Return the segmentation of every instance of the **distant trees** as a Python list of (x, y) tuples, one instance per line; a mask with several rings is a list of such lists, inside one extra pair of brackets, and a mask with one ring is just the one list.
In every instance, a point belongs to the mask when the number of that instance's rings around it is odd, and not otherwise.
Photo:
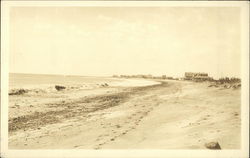
[(177, 80), (181, 80), (179, 79), (185, 80), (202, 81), (207, 81), (221, 83), (221, 84), (226, 83), (237, 83), (241, 82), (241, 80), (240, 78), (232, 77), (231, 78), (227, 77), (223, 77), (218, 79), (219, 80), (214, 79), (211, 77), (209, 77), (207, 73), (185, 73), (185, 77), (183, 78), (174, 78), (170, 76), (163, 75), (159, 76), (154, 76), (150, 74), (144, 75), (145, 74), (129, 75), (113, 75), (113, 77), (118, 78), (136, 78), (153, 79), (160, 79)]
[(113, 75), (112, 77), (128, 78), (137, 78), (152, 79), (175, 79), (172, 77), (164, 75), (160, 76), (154, 76), (150, 74), (145, 75), (143, 74), (139, 74), (137, 75)]

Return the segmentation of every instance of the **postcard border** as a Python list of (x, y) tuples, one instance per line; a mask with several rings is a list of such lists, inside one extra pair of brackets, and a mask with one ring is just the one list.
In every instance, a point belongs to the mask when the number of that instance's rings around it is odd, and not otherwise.
[[(227, 156), (234, 157), (248, 157), (249, 153), (249, 142), (246, 140), (249, 140), (249, 68), (249, 14), (249, 3), (244, 1), (233, 2), (217, 1), (206, 1), (208, 2), (200, 1), (182, 1), (178, 2), (168, 1), (95, 1), (70, 1), (72, 2), (64, 1), (24, 1), (20, 2), (14, 1), (2, 1), (1, 18), (1, 60), (1, 148), (1, 157), (33, 157), (35, 154), (35, 157), (80, 157), (84, 156), (91, 157), (187, 157), (189, 154), (189, 157), (223, 157)], [(241, 137), (242, 146), (242, 150), (223, 150), (219, 151), (205, 150), (180, 150), (156, 150), (85, 150), (8, 150), (8, 92), (8, 69), (9, 54), (8, 56), (9, 48), (9, 33), (8, 24), (9, 20), (8, 17), (9, 9), (14, 6), (16, 7), (29, 6), (86, 6), (84, 7), (100, 6), (105, 7), (110, 6), (114, 7), (121, 6), (125, 7), (140, 6), (142, 7), (151, 6), (180, 7), (241, 7), (241, 41), (242, 55), (241, 57), (242, 93), (241, 99), (242, 103), (242, 126), (241, 130), (242, 138)]]

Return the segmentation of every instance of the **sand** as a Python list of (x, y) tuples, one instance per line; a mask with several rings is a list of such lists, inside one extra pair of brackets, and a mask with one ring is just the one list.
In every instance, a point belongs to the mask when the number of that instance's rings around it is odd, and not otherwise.
[[(200, 83), (181, 81), (164, 80), (164, 82), (148, 82), (144, 85), (128, 84), (119, 84), (106, 87), (74, 91), (67, 91), (52, 95), (34, 95), (10, 96), (9, 131), (9, 148), (12, 149), (206, 149), (205, 144), (214, 141), (218, 141), (222, 149), (240, 149), (240, 130), (241, 126), (240, 99), (240, 89), (229, 89), (221, 87), (209, 87), (209, 83), (206, 82)], [(20, 105), (15, 107), (16, 104)]]

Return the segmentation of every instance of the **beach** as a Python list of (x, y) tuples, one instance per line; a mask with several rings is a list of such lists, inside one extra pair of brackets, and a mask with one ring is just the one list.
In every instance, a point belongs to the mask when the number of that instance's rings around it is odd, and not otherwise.
[[(205, 144), (211, 142), (219, 142), (221, 149), (240, 149), (241, 139), (241, 103), (240, 98), (241, 92), (240, 88), (235, 89), (222, 87), (212, 87), (210, 82), (197, 82), (173, 80), (159, 80), (133, 79), (100, 77), (90, 78), (73, 78), (55, 79), (56, 82), (52, 82), (50, 78), (47, 82), (36, 84), (37, 82), (30, 84), (18, 81), (19, 84), (11, 84), (10, 91), (21, 88), (24, 89), (24, 93), (17, 95), (9, 95), (9, 148), (12, 149), (122, 149), (206, 149)], [(65, 86), (65, 89), (59, 91), (55, 89), (55, 85)]]

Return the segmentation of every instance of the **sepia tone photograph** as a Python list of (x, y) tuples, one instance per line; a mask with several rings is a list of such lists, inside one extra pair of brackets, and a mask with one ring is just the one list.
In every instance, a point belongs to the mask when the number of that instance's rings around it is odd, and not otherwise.
[(7, 77), (6, 102), (8, 145), (8, 150), (47, 150), (82, 149), (95, 151), (106, 150), (171, 150), (175, 149), (184, 150), (206, 150), (210, 151), (227, 150), (241, 150), (244, 131), (242, 131), (242, 103), (246, 101), (242, 96), (246, 72), (243, 68), (245, 61), (242, 45), (242, 6), (188, 6), (184, 7), (172, 6), (131, 6), (78, 6), (12, 6), (8, 8), (8, 46)]

